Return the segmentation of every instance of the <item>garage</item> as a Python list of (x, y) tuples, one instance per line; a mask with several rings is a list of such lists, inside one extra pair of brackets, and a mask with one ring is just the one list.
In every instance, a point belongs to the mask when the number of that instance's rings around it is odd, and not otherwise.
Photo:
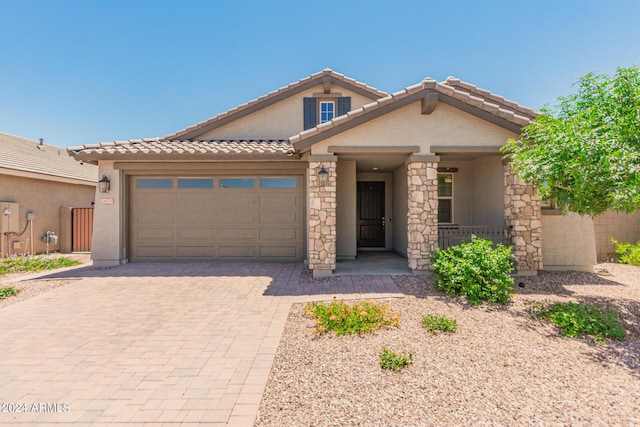
[(259, 261), (303, 261), (304, 211), (303, 176), (221, 176), (131, 176), (129, 182), (129, 234), (129, 258), (131, 262), (152, 261), (191, 261), (218, 260)]

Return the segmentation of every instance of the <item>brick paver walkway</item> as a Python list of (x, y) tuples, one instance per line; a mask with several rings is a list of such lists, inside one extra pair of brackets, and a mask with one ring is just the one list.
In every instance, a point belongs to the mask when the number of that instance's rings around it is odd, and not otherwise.
[(61, 273), (56, 276), (79, 277), (78, 281), (0, 310), (0, 424), (38, 424), (111, 425), (119, 423), (142, 425), (253, 425), (291, 303), (321, 299), (359, 297), (386, 297), (399, 295), (398, 289), (389, 276), (349, 276), (311, 284), (298, 282), (304, 266), (296, 264), (198, 263), (194, 264), (132, 264), (110, 269), (83, 269)]

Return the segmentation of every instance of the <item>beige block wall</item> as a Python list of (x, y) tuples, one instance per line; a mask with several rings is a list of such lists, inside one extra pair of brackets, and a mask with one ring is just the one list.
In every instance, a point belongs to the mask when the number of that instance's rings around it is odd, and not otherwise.
[(430, 154), (430, 147), (446, 145), (455, 146), (501, 146), (511, 137), (516, 138), (517, 134), (443, 103), (439, 102), (437, 107), (431, 115), (422, 115), (420, 101), (413, 103), (346, 131), (313, 145), (311, 150), (313, 154), (328, 154), (328, 146), (389, 146), (390, 144), (420, 146), (420, 153)]
[(640, 241), (640, 213), (632, 215), (607, 211), (606, 213), (597, 217), (593, 218), (595, 232), (597, 256), (599, 261), (606, 261), (613, 258), (615, 252), (615, 245), (610, 241), (613, 236), (617, 241), (635, 243)]
[(337, 163), (337, 225), (336, 229), (337, 235), (336, 245), (337, 257), (344, 259), (354, 259), (357, 255), (356, 224), (356, 205), (357, 201), (356, 170), (356, 161), (341, 161), (340, 159)]
[(394, 250), (407, 257), (407, 221), (408, 199), (407, 166), (403, 165), (393, 173), (393, 187), (392, 228), (392, 246)]
[(593, 222), (591, 218), (573, 213), (570, 213), (564, 216), (543, 214), (542, 219), (543, 241), (542, 251), (543, 259), (543, 269), (548, 270), (567, 270), (592, 271), (596, 261), (596, 246)]
[(126, 249), (124, 245), (123, 233), (125, 228), (126, 206), (124, 206), (120, 196), (123, 191), (125, 183), (122, 178), (123, 174), (118, 170), (114, 169), (114, 161), (99, 161), (99, 177), (106, 175), (110, 181), (110, 192), (105, 194), (99, 193), (98, 188), (95, 195), (96, 201), (94, 215), (94, 225), (92, 245), (92, 257), (95, 266), (113, 266), (121, 264), (126, 258)]
[[(201, 139), (250, 139), (254, 138), (267, 139), (285, 139), (304, 130), (303, 123), (303, 97), (310, 97), (323, 92), (323, 86), (319, 85), (315, 87), (290, 97), (211, 131), (197, 137)], [(351, 108), (355, 109), (372, 102), (370, 98), (351, 92), (344, 88), (333, 84), (330, 92), (338, 94), (335, 96), (346, 96), (351, 97)]]
[[(42, 253), (46, 251), (46, 243), (40, 241), (47, 231), (54, 231), (59, 237), (57, 245), (49, 244), (49, 251), (58, 251), (60, 247), (61, 235), (64, 231), (61, 227), (60, 207), (75, 207), (82, 208), (91, 207), (95, 197), (95, 184), (74, 184), (5, 175), (0, 175), (0, 201), (10, 201), (19, 203), (19, 227), (22, 232), (27, 224), (26, 214), (29, 210), (35, 213), (36, 218), (33, 222), (34, 249), (35, 253)], [(28, 228), (23, 235), (9, 238), (9, 252), (21, 254), (30, 250), (30, 231)], [(17, 242), (18, 246), (14, 246), (13, 242)]]

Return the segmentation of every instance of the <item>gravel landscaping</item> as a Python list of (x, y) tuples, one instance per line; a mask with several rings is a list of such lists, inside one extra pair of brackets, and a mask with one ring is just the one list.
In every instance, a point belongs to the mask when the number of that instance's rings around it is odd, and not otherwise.
[[(507, 306), (484, 304), (475, 308), (460, 298), (453, 298), (434, 290), (432, 280), (424, 276), (397, 276), (393, 278), (406, 297), (388, 300), (392, 308), (401, 312), (401, 326), (362, 337), (311, 334), (315, 322), (306, 316), (302, 305), (294, 305), (285, 328), (260, 408), (256, 426), (308, 425), (314, 426), (374, 425), (395, 426), (458, 425), (640, 425), (640, 268), (615, 264), (599, 264), (600, 275), (574, 272), (544, 273), (535, 277), (516, 279), (515, 296)], [(553, 325), (532, 317), (533, 303), (549, 303), (558, 301), (595, 303), (617, 309), (627, 333), (626, 341), (600, 344), (589, 338), (569, 338), (561, 336)], [(407, 351), (413, 353), (413, 365), (396, 372), (379, 368), (379, 354), (383, 346), (397, 352)], [(432, 335), (421, 327), (422, 315), (439, 314), (458, 320), (455, 333)]]

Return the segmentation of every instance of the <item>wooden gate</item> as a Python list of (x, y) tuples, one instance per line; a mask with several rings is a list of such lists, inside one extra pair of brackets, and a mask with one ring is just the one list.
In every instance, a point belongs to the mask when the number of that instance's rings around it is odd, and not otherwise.
[(92, 235), (94, 208), (72, 208), (72, 252), (90, 252), (91, 250)]

